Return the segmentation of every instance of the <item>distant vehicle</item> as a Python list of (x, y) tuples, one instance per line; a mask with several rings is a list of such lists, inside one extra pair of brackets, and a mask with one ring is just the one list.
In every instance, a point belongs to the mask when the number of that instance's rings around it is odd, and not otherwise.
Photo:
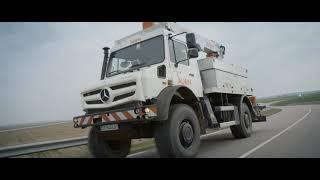
[[(204, 38), (173, 23), (161, 23), (143, 22), (143, 30), (115, 42), (110, 54), (108, 47), (103, 48), (105, 55), (101, 73), (101, 81), (95, 85), (86, 89), (81, 92), (82, 104), (85, 115), (78, 116), (73, 118), (75, 128), (82, 128), (91, 127), (88, 143), (89, 150), (94, 157), (126, 157), (130, 151), (131, 139), (146, 138), (154, 138), (161, 157), (196, 157), (200, 144), (200, 135), (206, 133), (206, 129), (218, 129), (230, 127), (234, 138), (245, 138), (250, 136), (252, 131), (252, 122), (266, 121), (266, 117), (261, 115), (252, 88), (247, 85), (248, 70), (238, 65), (227, 64), (222, 61), (225, 53), (225, 47), (215, 42)], [(205, 52), (206, 58), (199, 58), (199, 52)]]

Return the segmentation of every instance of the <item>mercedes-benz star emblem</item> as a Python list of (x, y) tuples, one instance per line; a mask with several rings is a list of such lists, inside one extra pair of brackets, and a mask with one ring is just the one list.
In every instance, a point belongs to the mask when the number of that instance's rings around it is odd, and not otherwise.
[(107, 89), (103, 89), (102, 91), (101, 89), (100, 96), (102, 101), (105, 102), (109, 100), (109, 93)]

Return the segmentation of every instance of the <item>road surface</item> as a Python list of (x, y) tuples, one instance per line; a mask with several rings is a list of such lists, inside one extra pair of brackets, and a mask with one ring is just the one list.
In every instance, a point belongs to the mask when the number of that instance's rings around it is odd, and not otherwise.
[[(253, 132), (250, 138), (242, 139), (234, 139), (229, 129), (222, 130), (213, 134), (202, 137), (200, 150), (197, 156), (199, 158), (281, 158), (320, 158), (320, 105), (300, 105), (298, 106), (291, 106), (281, 107), (282, 111), (267, 118), (267, 122), (253, 123)], [(155, 148), (147, 151), (128, 156), (131, 158), (157, 158), (159, 156)]]

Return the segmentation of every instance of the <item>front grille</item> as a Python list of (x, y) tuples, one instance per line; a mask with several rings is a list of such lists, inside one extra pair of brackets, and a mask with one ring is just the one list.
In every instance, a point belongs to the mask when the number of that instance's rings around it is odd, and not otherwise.
[(102, 104), (104, 103), (100, 100), (95, 100), (91, 101), (86, 101), (87, 104)]
[(136, 82), (129, 82), (131, 83), (127, 83), (119, 85), (111, 86), (110, 88), (113, 90), (115, 90), (123, 88), (132, 86), (136, 85)]
[(135, 92), (131, 92), (129, 93), (123, 94), (115, 97), (113, 101), (117, 101), (131, 96), (135, 94)]
[(143, 103), (140, 101), (132, 101), (134, 102), (130, 102), (123, 104), (107, 108), (92, 109), (88, 109), (86, 110), (88, 114), (96, 113), (100, 112), (109, 111), (120, 109), (125, 109), (123, 108), (129, 109), (133, 109), (143, 106)]
[(83, 94), (84, 97), (89, 96), (100, 93), (101, 91), (101, 89), (99, 89), (97, 90)]

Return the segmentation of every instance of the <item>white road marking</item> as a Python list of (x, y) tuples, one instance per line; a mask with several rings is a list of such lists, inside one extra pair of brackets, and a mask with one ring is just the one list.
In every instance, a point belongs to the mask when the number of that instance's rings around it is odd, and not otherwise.
[(149, 150), (151, 149), (139, 152), (132, 154), (131, 154), (126, 157), (130, 157), (129, 158), (133, 156), (140, 155), (138, 154), (143, 154), (149, 151), (151, 151)]
[(49, 124), (36, 126), (24, 127), (23, 128), (9, 129), (0, 131), (0, 133), (7, 132), (15, 131), (29, 129), (41, 127), (47, 127), (48, 126), (62, 124), (67, 123), (71, 123), (72, 121), (68, 122), (62, 122)]
[[(143, 151), (128, 155), (127, 157), (129, 157), (130, 159), (130, 157), (138, 155), (143, 154), (149, 151), (152, 151), (149, 149), (144, 151)], [(222, 129), (211, 133), (206, 134), (201, 136), (200, 138), (204, 138), (208, 136), (210, 136), (217, 133), (222, 131), (226, 129)]]
[(284, 133), (296, 125), (304, 119), (311, 113), (311, 109), (310, 108), (308, 113), (307, 113), (301, 118), (295, 122), (287, 128), (282, 131), (276, 135), (260, 144), (254, 148), (247, 152), (241, 155), (239, 158), (245, 158), (254, 152), (259, 149), (266, 144), (270, 142)]
[(218, 130), (216, 131), (211, 133), (205, 134), (200, 137), (201, 139), (212, 135), (222, 131), (226, 129), (220, 129), (222, 130)]

